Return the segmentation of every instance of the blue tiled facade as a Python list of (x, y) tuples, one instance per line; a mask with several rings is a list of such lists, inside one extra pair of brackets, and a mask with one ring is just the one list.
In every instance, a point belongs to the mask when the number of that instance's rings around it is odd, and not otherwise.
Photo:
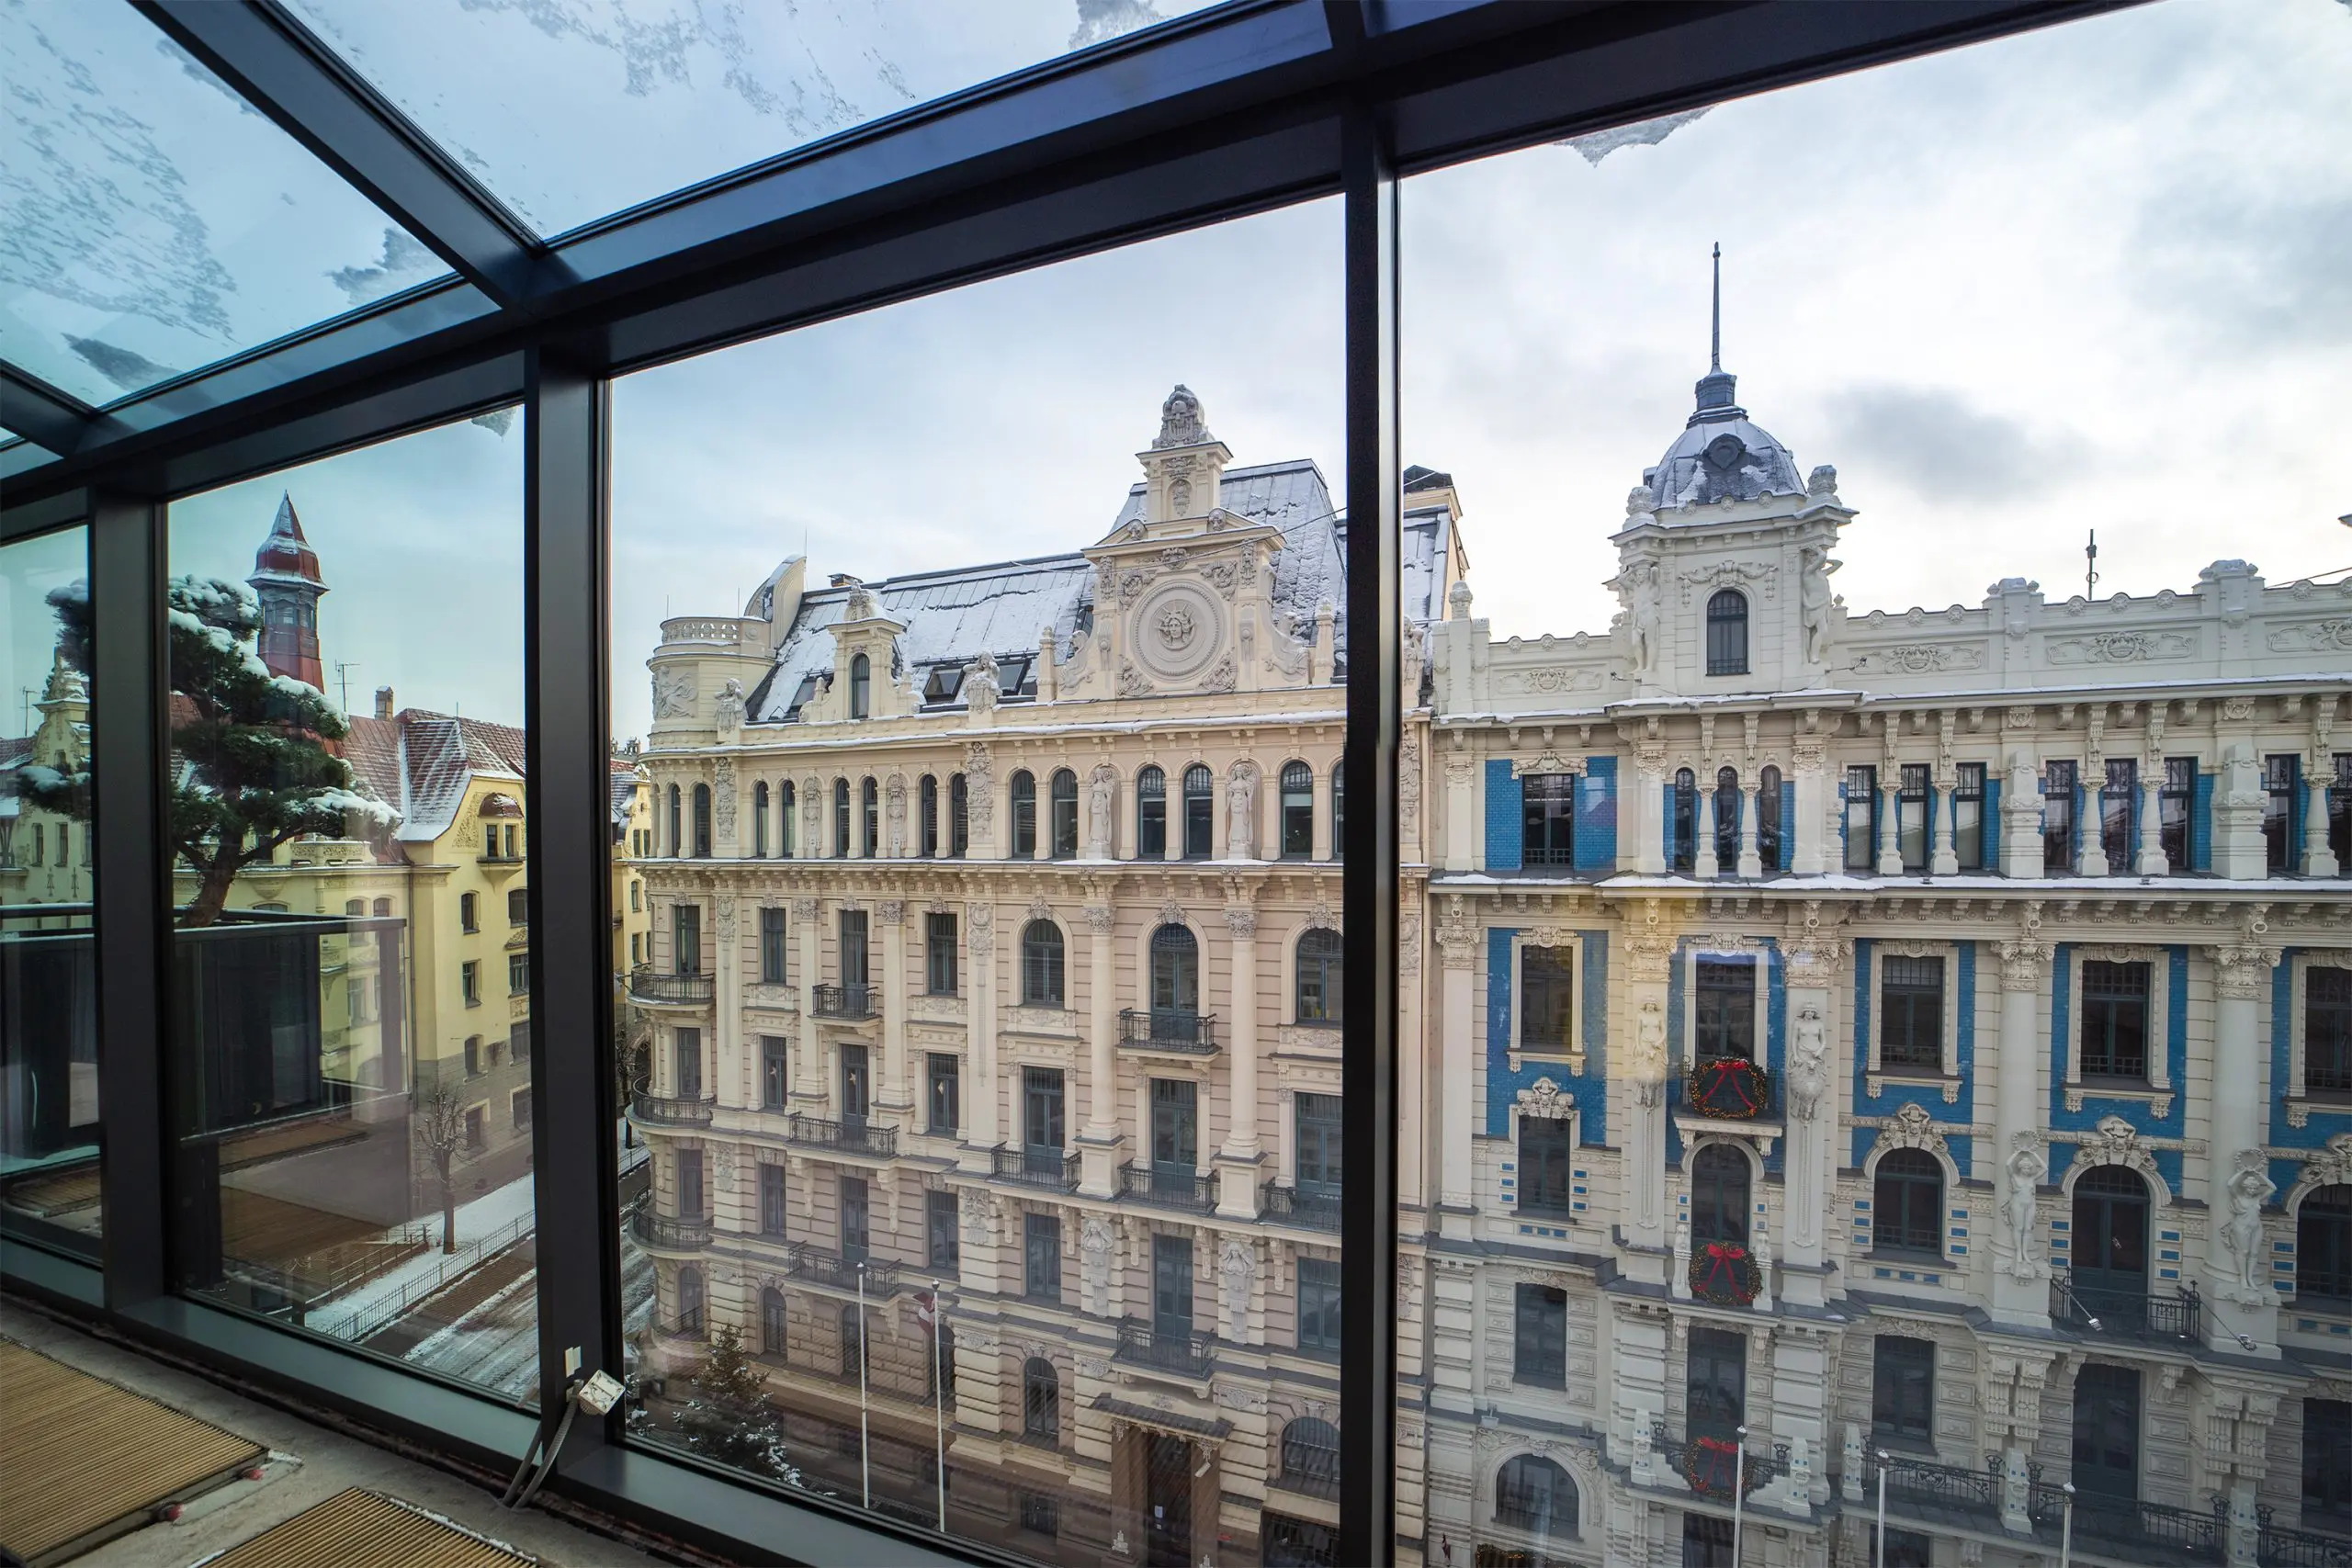
[[(1972, 1122), (1975, 1096), (1976, 942), (1957, 942), (1953, 977), (1956, 1011), (1954, 1063), (1959, 1082), (1959, 1100), (1947, 1103), (1939, 1089), (1908, 1083), (1885, 1085), (1875, 1097), (1868, 1092), (1870, 1043), (1877, 1016), (1875, 941), (1861, 937), (1854, 942), (1854, 970), (1851, 1103), (1857, 1116), (1893, 1116), (1905, 1103), (1917, 1102), (1938, 1122)], [(1957, 1172), (1964, 1179), (1973, 1177), (1973, 1137), (1958, 1133), (1946, 1137)], [(1851, 1168), (1860, 1168), (1880, 1136), (1874, 1128), (1854, 1128), (1851, 1142)]]
[(1486, 1104), (1485, 1136), (1500, 1139), (1510, 1136), (1511, 1112), (1518, 1092), (1547, 1076), (1577, 1097), (1579, 1145), (1586, 1146), (1608, 1145), (1607, 1069), (1608, 932), (1603, 930), (1578, 931), (1582, 942), (1577, 1000), (1586, 1049), (1586, 1070), (1581, 1077), (1567, 1077), (1558, 1062), (1531, 1062), (1514, 1073), (1510, 1061), (1514, 1043), (1516, 986), (1514, 954), (1518, 928), (1487, 928)]
[(1523, 791), (1508, 759), (1490, 759), (1486, 762), (1485, 804), (1485, 865), (1491, 870), (1517, 870), (1522, 864)]
[[(2082, 1087), (2082, 1110), (2066, 1109), (2067, 1072), (2077, 1044), (2074, 1032), (2075, 1011), (2070, 960), (2075, 944), (2061, 942), (2053, 950), (2051, 1027), (2049, 1127), (2060, 1132), (2087, 1132), (2108, 1115), (2119, 1116), (2145, 1136), (2182, 1138), (2187, 1120), (2188, 949), (2184, 946), (2165, 946), (2151, 985), (2164, 987), (2167, 1001), (2165, 1038), (2156, 1045), (2165, 1052), (2172, 1096), (2168, 1114), (2159, 1118), (2146, 1097), (2101, 1094), (2095, 1087)], [(2182, 1190), (2183, 1157), (2179, 1149), (2162, 1148), (2152, 1151), (2158, 1169), (2175, 1196)], [(2053, 1142), (2048, 1181), (2058, 1183), (2074, 1162), (2075, 1148), (2071, 1143)]]

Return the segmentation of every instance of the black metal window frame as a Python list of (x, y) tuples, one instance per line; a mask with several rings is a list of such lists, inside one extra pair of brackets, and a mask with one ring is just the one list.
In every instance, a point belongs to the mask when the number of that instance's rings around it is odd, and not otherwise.
[(2331, 1095), (2352, 1093), (2352, 969), (2339, 964), (2314, 963), (2307, 964), (2302, 973), (2304, 1018), (2303, 1092)]
[(2146, 961), (2119, 962), (2086, 959), (2082, 965), (2080, 991), (2079, 1069), (2082, 1076), (2143, 1080), (2147, 1077), (2151, 1053), (2157, 1045), (2148, 1038), (2153, 1012), (2153, 966)]
[(926, 991), (932, 996), (956, 996), (959, 990), (957, 917), (953, 911), (926, 911), (924, 928)]
[(1883, 1333), (1873, 1338), (1872, 1444), (1881, 1447), (1892, 1445), (1932, 1451), (1935, 1392), (1935, 1347), (1933, 1341)]
[[(715, 347), (1178, 230), (1334, 194), (1341, 198), (1346, 456), (1348, 532), (1347, 761), (1359, 809), (1341, 825), (1346, 928), (1363, 956), (1347, 966), (1342, 1084), (1353, 1171), (1343, 1198), (1342, 1455), (1337, 1560), (1393, 1561), (1397, 644), (1397, 194), (1401, 175), (2057, 22), (2107, 7), (2080, 0), (1674, 7), (1512, 4), (1512, 0), (1239, 0), (943, 98), (546, 241), (522, 231), (468, 175), (275, 4), (136, 0), (147, 19), (454, 267), (456, 274), (100, 408), (0, 367), (0, 423), (31, 439), (0, 447), (0, 542), (87, 525), (97, 658), (94, 686), (95, 829), (108, 846), (96, 874), (107, 1230), (96, 1261), (51, 1250), (9, 1222), (0, 1276), (53, 1306), (473, 1467), (510, 1466), (540, 1418), (469, 1391), (175, 1293), (168, 1263), (166, 848), (156, 807), (166, 756), (162, 660), (165, 506), (177, 497), (507, 406), (524, 411), (528, 840), (533, 1088), (541, 1382), (621, 1365), (607, 780), (610, 385), (614, 377)], [(578, 1425), (548, 1487), (720, 1555), (859, 1564), (991, 1561), (986, 1550), (732, 1478), (627, 1442), (616, 1419)], [(849, 841), (846, 781), (836, 792), (836, 852)], [(663, 847), (680, 852), (684, 813), (672, 796)]]
[(2301, 758), (2296, 753), (2274, 753), (2264, 757), (2262, 776), (2264, 795), (2263, 826), (2267, 870), (2277, 874), (2294, 870), (2296, 829), (2299, 825), (2302, 792), (2301, 772)]
[(2159, 842), (2167, 858), (2168, 869), (2176, 875), (2192, 870), (2192, 825), (2198, 763), (2195, 757), (2170, 757), (2164, 760), (2164, 775), (2159, 794)]
[(961, 1056), (955, 1053), (926, 1053), (926, 1131), (933, 1134), (949, 1135), (960, 1131)]
[(1933, 1155), (1916, 1149), (1895, 1149), (1882, 1156), (1875, 1171), (1872, 1189), (1871, 1234), (1873, 1252), (1941, 1258), (1943, 1249), (1944, 1172)]
[(1946, 976), (1942, 956), (1912, 957), (1890, 954), (1883, 960), (1880, 978), (1880, 1068), (1940, 1074), (1943, 1070), (1943, 1021)]
[(2137, 761), (2130, 758), (2108, 758), (2099, 799), (2099, 827), (2102, 847), (2109, 873), (2120, 874), (2130, 871), (2137, 839), (2140, 793)]
[(1952, 796), (1954, 857), (1960, 872), (1982, 871), (1987, 869), (1984, 852), (1985, 811), (1987, 797), (1987, 766), (1982, 762), (1962, 762), (1955, 765)]
[(1879, 796), (1876, 767), (1865, 764), (1849, 765), (1842, 786), (1843, 797), (1844, 869), (1869, 873), (1875, 869), (1879, 824)]
[(1512, 1377), (1513, 1382), (1550, 1387), (1565, 1387), (1566, 1325), (1566, 1296), (1564, 1289), (1521, 1281), (1514, 1286), (1514, 1349)]
[(1749, 607), (1747, 595), (1736, 589), (1724, 588), (1716, 592), (1708, 601), (1705, 613), (1706, 675), (1713, 677), (1746, 675), (1749, 672)]

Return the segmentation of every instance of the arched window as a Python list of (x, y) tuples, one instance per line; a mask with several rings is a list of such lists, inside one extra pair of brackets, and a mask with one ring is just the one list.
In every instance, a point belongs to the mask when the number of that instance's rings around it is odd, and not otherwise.
[(938, 782), (935, 776), (927, 774), (921, 779), (919, 795), (920, 820), (919, 837), (920, 853), (922, 858), (934, 858), (938, 853), (939, 845), (938, 798)]
[(1708, 602), (1706, 615), (1707, 675), (1713, 676), (1748, 674), (1748, 604), (1744, 593), (1726, 588), (1714, 593)]
[(1303, 761), (1285, 762), (1279, 775), (1281, 823), (1280, 856), (1285, 859), (1308, 859), (1312, 854), (1314, 780), (1311, 769)]
[(1506, 1462), (1497, 1476), (1495, 1522), (1549, 1538), (1573, 1535), (1578, 1529), (1578, 1498), (1573, 1483), (1560, 1464), (1549, 1459), (1532, 1455), (1521, 1455)]
[(833, 853), (835, 858), (848, 858), (851, 852), (850, 784), (844, 777), (834, 781), (833, 790), (834, 840)]
[(1037, 919), (1026, 922), (1022, 934), (1022, 1001), (1024, 1005), (1064, 1006), (1064, 941), (1058, 926), (1050, 919)]
[(1340, 1478), (1340, 1433), (1334, 1424), (1317, 1417), (1305, 1416), (1290, 1420), (1283, 1428), (1280, 1443), (1281, 1477), (1288, 1489), (1325, 1496), (1337, 1495)]
[(1677, 771), (1671, 785), (1668, 829), (1669, 870), (1689, 871), (1695, 867), (1695, 833), (1696, 811), (1695, 777), (1690, 769), (1683, 768)]
[(1942, 1240), (1943, 1172), (1940, 1164), (1926, 1151), (1898, 1148), (1883, 1156), (1876, 1168), (1872, 1201), (1873, 1248), (1940, 1256)]
[(1050, 855), (1056, 859), (1075, 858), (1078, 845), (1078, 789), (1075, 773), (1062, 768), (1051, 776), (1051, 827)]
[(863, 780), (860, 788), (861, 827), (861, 854), (866, 858), (875, 858), (879, 853), (879, 818), (878, 787), (875, 778), (868, 776)]
[(859, 652), (851, 660), (849, 700), (851, 719), (863, 719), (869, 716), (871, 679), (871, 664), (867, 655)]
[(1748, 1238), (1750, 1169), (1747, 1156), (1721, 1143), (1702, 1146), (1691, 1164), (1691, 1230), (1694, 1244), (1718, 1243), (1746, 1247)]
[(780, 784), (779, 798), (778, 846), (781, 857), (789, 858), (795, 856), (797, 832), (796, 785), (788, 780)]
[(952, 858), (965, 858), (968, 848), (968, 788), (965, 773), (958, 773), (951, 776), (949, 786), (949, 853)]
[[(1156, 1014), (1196, 1016), (1198, 1010), (1198, 960), (1196, 942), (1189, 927), (1168, 923), (1155, 930), (1150, 943), (1151, 980), (1151, 1008)], [(1171, 1030), (1168, 1038), (1182, 1038)], [(1160, 1032), (1155, 1021), (1155, 1036)]]
[(1300, 1023), (1338, 1024), (1342, 1017), (1343, 944), (1339, 931), (1317, 928), (1307, 931), (1300, 937), (1296, 952), (1295, 1021)]
[(761, 1299), (761, 1351), (771, 1358), (783, 1360), (786, 1353), (788, 1314), (783, 1293), (773, 1286), (763, 1289)]
[(1332, 809), (1332, 822), (1331, 858), (1336, 861), (1344, 860), (1344, 795), (1346, 777), (1345, 759), (1334, 770), (1331, 784)]
[(681, 792), (678, 785), (673, 784), (668, 787), (667, 845), (671, 856), (684, 856), (684, 843), (682, 834)]
[(1782, 775), (1777, 766), (1766, 765), (1759, 773), (1757, 829), (1759, 857), (1763, 868), (1767, 873), (1787, 869), (1783, 857)]
[(1742, 807), (1742, 795), (1737, 771), (1727, 766), (1718, 770), (1713, 807), (1716, 858), (1720, 866), (1728, 871), (1736, 867), (1739, 855)]
[(2308, 1298), (2340, 1302), (2352, 1301), (2352, 1186), (2332, 1185), (2317, 1188), (2306, 1195), (2298, 1208), (2295, 1290), (2298, 1300)]
[(707, 858), (711, 855), (712, 829), (711, 791), (707, 784), (698, 783), (694, 787), (692, 798), (692, 829), (693, 835), (692, 854), (698, 858)]
[(754, 784), (752, 806), (753, 855), (758, 858), (767, 858), (770, 802), (770, 787), (763, 780)]
[(1036, 790), (1033, 775), (1024, 770), (1013, 773), (1010, 784), (1012, 822), (1012, 855), (1016, 858), (1035, 858), (1036, 851)]
[(692, 1264), (679, 1268), (677, 1278), (677, 1306), (676, 1327), (679, 1334), (699, 1337), (704, 1331), (705, 1307), (704, 1282), (700, 1269)]
[(460, 894), (460, 923), (462, 931), (472, 932), (479, 930), (479, 895), (469, 891)]
[(1167, 847), (1167, 812), (1165, 773), (1157, 766), (1148, 766), (1138, 773), (1136, 783), (1137, 859), (1149, 861), (1165, 859)]
[(373, 914), (377, 916), (389, 916), (392, 913), (391, 901), (389, 897), (377, 897), (371, 906)]
[(2150, 1200), (2147, 1185), (2136, 1171), (2120, 1165), (2099, 1165), (2084, 1171), (2074, 1185), (2071, 1220), (2071, 1285), (2074, 1295), (2089, 1315), (2116, 1318), (2124, 1331), (2143, 1325), (2149, 1278), (2148, 1224)]
[(1044, 1358), (1033, 1357), (1025, 1360), (1023, 1372), (1023, 1434), (1025, 1438), (1049, 1444), (1057, 1444), (1059, 1434), (1059, 1399), (1057, 1372), (1051, 1362)]
[(1183, 777), (1182, 857), (1186, 859), (1208, 859), (1214, 852), (1212, 841), (1215, 785), (1214, 776), (1207, 765), (1196, 763), (1187, 768)]

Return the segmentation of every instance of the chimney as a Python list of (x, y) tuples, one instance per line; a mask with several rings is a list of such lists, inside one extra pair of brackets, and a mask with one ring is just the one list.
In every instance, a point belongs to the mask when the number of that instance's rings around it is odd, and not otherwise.
[(390, 720), (394, 715), (394, 695), (392, 687), (387, 685), (377, 688), (375, 694), (375, 706), (374, 716), (380, 720)]

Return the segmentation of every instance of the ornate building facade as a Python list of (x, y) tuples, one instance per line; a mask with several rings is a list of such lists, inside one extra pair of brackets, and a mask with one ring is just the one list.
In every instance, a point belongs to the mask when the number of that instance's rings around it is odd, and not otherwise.
[(1453, 1564), (1674, 1563), (1756, 1563), (1866, 1562), (1883, 1470), (1889, 1562), (2054, 1562), (2071, 1486), (2075, 1562), (2344, 1562), (2352, 1529), (2352, 583), (2269, 585), (2244, 560), (2217, 561), (2182, 592), (2058, 601), (2019, 578), (1996, 582), (1981, 605), (1861, 614), (1831, 591), (1840, 540), (1856, 517), (1829, 467), (1807, 474), (1738, 408), (1720, 369), (1702, 380), (1689, 425), (1631, 495), (1618, 533), (1620, 615), (1606, 632), (1495, 640), (1461, 585), (1431, 637), (1430, 779), (1442, 780), (1427, 896), (1428, 1560)]

